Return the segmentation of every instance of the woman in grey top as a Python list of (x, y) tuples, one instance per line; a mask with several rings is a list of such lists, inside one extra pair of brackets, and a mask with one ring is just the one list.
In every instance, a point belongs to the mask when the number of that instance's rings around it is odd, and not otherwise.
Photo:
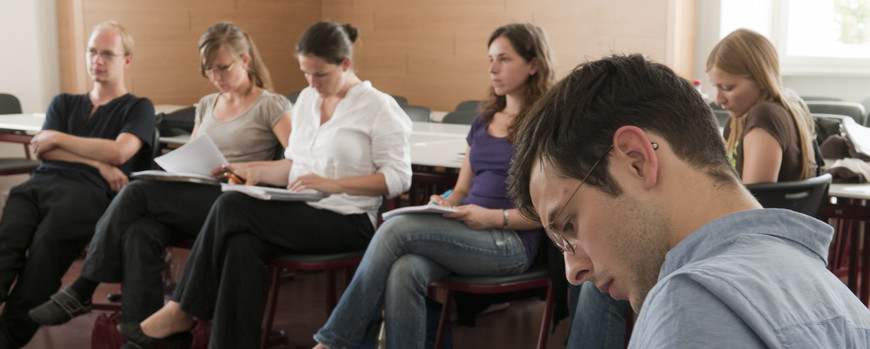
[[(164, 181), (138, 180), (126, 186), (115, 198), (98, 223), (80, 277), (70, 286), (58, 292), (48, 301), (30, 311), (31, 318), (40, 324), (57, 325), (90, 311), (93, 292), (100, 282), (122, 283), (124, 296), (121, 322), (138, 323), (163, 306), (164, 301), (161, 271), (164, 265), (162, 255), (166, 246), (181, 240), (195, 238), (213, 202), (221, 193), (220, 186)], [(200, 39), (201, 71), (221, 92), (202, 97), (196, 108), (196, 122), (191, 139), (206, 133), (237, 170), (265, 163), (274, 158), (279, 145), (286, 147), (290, 132), (290, 101), (285, 97), (268, 91), (271, 87), (270, 77), (250, 36), (234, 24), (223, 22), (211, 26)]]

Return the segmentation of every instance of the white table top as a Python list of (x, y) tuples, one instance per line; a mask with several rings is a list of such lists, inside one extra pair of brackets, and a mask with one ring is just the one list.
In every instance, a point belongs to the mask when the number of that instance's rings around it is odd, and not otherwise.
[(41, 130), (45, 120), (45, 114), (41, 113), (36, 113), (32, 114), (0, 114), (0, 130), (3, 130), (9, 133), (18, 133), (30, 135), (34, 135)]
[[(425, 122), (412, 122), (412, 132), (409, 139), (412, 164), (417, 165), (453, 168), (460, 168), (463, 162), (467, 146), (465, 138), (470, 129), (470, 125), (448, 124)], [(177, 145), (185, 144), (189, 139), (188, 134), (170, 137), (160, 137), (160, 142)]]
[(829, 196), (832, 197), (844, 198), (861, 199), (870, 200), (870, 184), (866, 183), (860, 184), (844, 184), (832, 183), (829, 189)]

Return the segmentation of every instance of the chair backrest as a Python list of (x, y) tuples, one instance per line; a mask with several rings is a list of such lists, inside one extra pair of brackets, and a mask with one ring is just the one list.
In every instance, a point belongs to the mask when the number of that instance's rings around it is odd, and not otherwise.
[(431, 116), (432, 112), (430, 108), (421, 106), (411, 105), (400, 105), (405, 112), (412, 121), (423, 121), (427, 122), (431, 120)]
[(443, 123), (461, 124), (465, 124), (469, 125), (472, 124), (474, 118), (477, 114), (477, 112), (463, 111), (454, 111), (446, 114), (441, 121)]
[(0, 114), (22, 114), (22, 109), (18, 98), (10, 94), (0, 93)]
[(291, 103), (295, 104), (297, 100), (300, 93), (298, 90), (297, 92), (293, 92), (289, 94), (288, 95), (288, 99), (289, 99)]
[(859, 103), (836, 101), (807, 101), (806, 103), (811, 113), (835, 114), (848, 116), (853, 118), (859, 125), (864, 125), (866, 111), (863, 106)]
[(483, 107), (485, 107), (487, 101), (473, 100), (467, 100), (461, 102), (455, 107), (454, 111), (461, 111), (479, 113)]
[(865, 122), (864, 126), (870, 127), (870, 97), (868, 97), (861, 101), (862, 106), (865, 108), (866, 115), (865, 113)]
[(840, 98), (835, 97), (817, 96), (801, 96), (801, 99), (805, 101), (842, 101), (842, 99)]
[(823, 210), (828, 199), (828, 191), (832, 178), (831, 174), (825, 174), (820, 176), (800, 181), (769, 183), (759, 183), (746, 185), (747, 188), (765, 208), (782, 208), (792, 210), (821, 219)]
[(409, 105), (406, 97), (393, 95), (392, 96), (400, 106), (404, 107)]

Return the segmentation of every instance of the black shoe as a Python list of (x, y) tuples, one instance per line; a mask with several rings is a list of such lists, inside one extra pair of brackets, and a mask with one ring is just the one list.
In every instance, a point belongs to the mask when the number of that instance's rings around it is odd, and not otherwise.
[(185, 349), (189, 348), (193, 340), (192, 332), (188, 331), (173, 334), (165, 338), (154, 338), (144, 334), (139, 323), (121, 323), (117, 325), (118, 332), (129, 341), (123, 348), (134, 349), (161, 349), (165, 348), (174, 349)]
[(92, 306), (90, 300), (84, 302), (80, 301), (78, 295), (68, 287), (59, 291), (50, 297), (50, 300), (30, 310), (28, 314), (33, 321), (42, 325), (57, 325), (65, 323), (77, 316), (91, 312)]

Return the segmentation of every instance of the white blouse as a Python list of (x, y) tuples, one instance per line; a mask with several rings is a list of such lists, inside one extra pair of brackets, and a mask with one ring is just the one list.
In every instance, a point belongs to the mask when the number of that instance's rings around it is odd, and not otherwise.
[[(292, 110), (292, 130), (284, 157), (293, 160), (289, 175), (289, 182), (300, 176), (311, 173), (327, 178), (336, 179), (383, 173), (390, 197), (398, 196), (410, 188), (411, 171), (409, 137), (411, 130), (411, 121), (392, 97), (372, 87), (370, 81), (365, 81), (350, 88), (344, 98), (340, 100), (330, 120), (320, 125), (322, 99), (314, 88), (308, 87), (301, 92)], [(341, 194), (331, 195), (318, 202), (308, 203), (313, 207), (331, 210), (341, 214), (367, 213), (374, 226), (382, 197)]]

